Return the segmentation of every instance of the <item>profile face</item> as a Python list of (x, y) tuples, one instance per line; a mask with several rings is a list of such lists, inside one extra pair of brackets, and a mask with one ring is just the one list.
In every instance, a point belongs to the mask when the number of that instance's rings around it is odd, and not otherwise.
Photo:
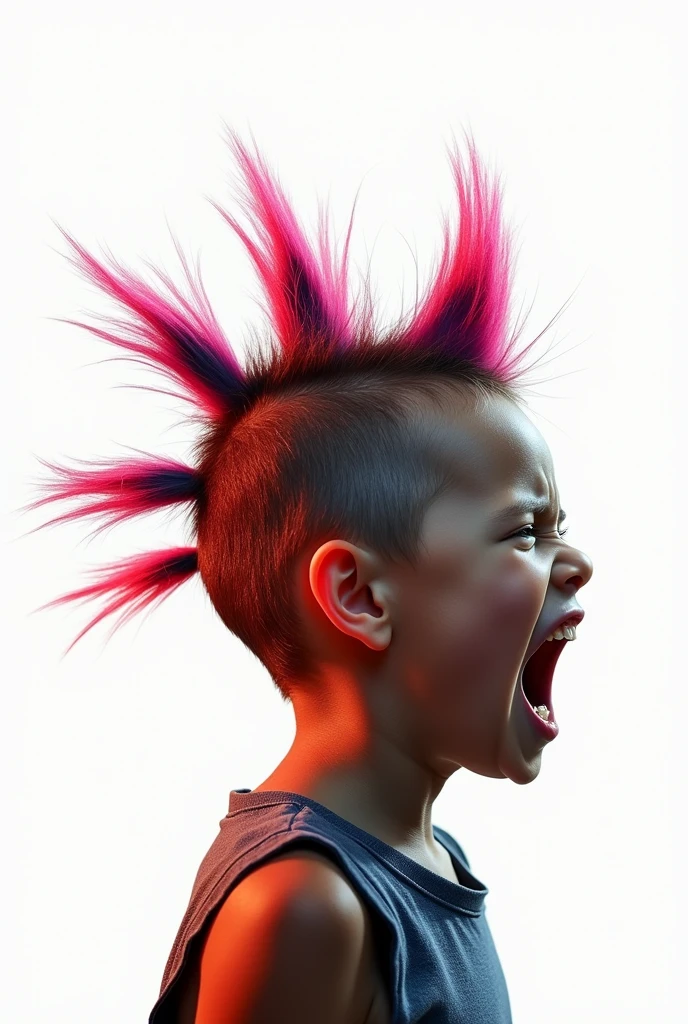
[[(578, 592), (592, 577), (590, 557), (561, 538), (558, 520), (561, 508), (551, 454), (544, 438), (520, 408), (497, 395), (476, 410), (463, 408), (433, 421), (433, 431), (443, 454), (456, 463), (456, 485), (439, 497), (428, 510), (423, 523), (420, 559), (415, 567), (394, 566), (394, 630), (387, 654), (403, 706), (413, 709), (403, 726), (418, 751), (438, 774), (448, 777), (459, 765), (486, 776), (527, 784), (539, 774), (542, 750), (557, 733), (539, 724), (521, 689), (522, 668), (546, 626), (580, 603)], [(495, 520), (495, 515), (522, 498), (545, 504), (540, 512), (516, 512)], [(554, 674), (552, 703), (557, 702)]]

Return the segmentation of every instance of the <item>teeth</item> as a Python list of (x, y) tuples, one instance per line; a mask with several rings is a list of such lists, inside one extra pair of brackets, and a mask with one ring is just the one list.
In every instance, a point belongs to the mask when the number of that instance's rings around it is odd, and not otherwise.
[(558, 629), (552, 634), (545, 639), (549, 641), (556, 639), (560, 640), (565, 638), (570, 641), (576, 639), (576, 628), (574, 624), (573, 626), (565, 626)]
[(536, 707), (534, 705), (533, 707), (535, 711), (543, 720), (548, 721), (550, 712), (546, 705), (540, 705)]

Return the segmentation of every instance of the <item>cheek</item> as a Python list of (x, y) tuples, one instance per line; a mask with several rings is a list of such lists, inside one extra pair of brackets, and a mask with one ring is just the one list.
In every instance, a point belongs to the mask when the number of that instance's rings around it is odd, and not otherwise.
[(414, 608), (405, 616), (406, 633), (399, 648), (398, 679), (403, 679), (410, 708), (414, 707), (413, 729), (433, 738), (433, 749), (450, 753), (459, 749), (479, 763), (485, 752), (485, 740), (498, 734), (511, 701), (519, 669), (545, 600), (547, 581), (532, 565), (515, 563), (513, 553), (504, 563), (475, 571), (467, 583), (456, 577), (445, 587), (419, 589), (414, 596)]
[(465, 668), (473, 667), (477, 673), (488, 664), (493, 666), (503, 659), (505, 668), (521, 648), (525, 651), (542, 608), (546, 592), (546, 581), (532, 571), (527, 565), (515, 564), (511, 559), (491, 573), (474, 580), (472, 585), (459, 594), (448, 616), (442, 611), (441, 617), (449, 649), (453, 649)]
[(399, 654), (411, 659), (416, 666), (425, 665), (438, 680), (470, 676), (479, 677), (509, 668), (519, 650), (524, 654), (543, 605), (547, 587), (547, 579), (525, 552), (503, 551), (490, 551), (485, 558), (464, 559), (448, 557), (434, 561), (432, 569), (407, 582), (403, 602), (396, 620)]
[(533, 565), (529, 565), (522, 556), (518, 562), (514, 562), (514, 558), (507, 560), (502, 571), (492, 581), (489, 598), (484, 604), (486, 620), (494, 631), (509, 645), (522, 641), (526, 633), (529, 639), (543, 605), (547, 588), (547, 578)]

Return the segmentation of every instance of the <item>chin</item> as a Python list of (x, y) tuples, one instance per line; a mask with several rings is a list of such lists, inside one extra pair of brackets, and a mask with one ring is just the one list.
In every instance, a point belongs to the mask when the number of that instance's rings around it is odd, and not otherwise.
[(542, 752), (538, 751), (530, 760), (526, 761), (522, 756), (512, 757), (506, 756), (500, 761), (501, 777), (506, 778), (518, 785), (526, 785), (534, 781), (540, 773), (542, 757)]
[(483, 756), (487, 751), (476, 750), (470, 753), (465, 749), (463, 755), (446, 760), (453, 765), (449, 775), (461, 768), (486, 778), (507, 779), (518, 785), (526, 785), (534, 781), (539, 776), (542, 760), (542, 749), (537, 749), (530, 759), (525, 757), (510, 722), (496, 747), (489, 751), (487, 757)]
[(483, 777), (497, 779), (503, 779), (509, 777), (500, 768), (493, 766), (477, 766), (465, 765), (470, 771)]
[(513, 773), (514, 769), (512, 764), (507, 765), (507, 758), (495, 757), (494, 755), (488, 760), (476, 758), (472, 760), (467, 756), (461, 762), (461, 766), (471, 772), (483, 777), (497, 779), (513, 778)]
[(539, 754), (534, 763), (517, 765), (512, 764), (496, 767), (491, 767), (464, 765), (470, 771), (483, 777), (497, 779), (508, 779), (518, 785), (526, 785), (534, 781), (539, 775), (541, 764), (541, 759)]

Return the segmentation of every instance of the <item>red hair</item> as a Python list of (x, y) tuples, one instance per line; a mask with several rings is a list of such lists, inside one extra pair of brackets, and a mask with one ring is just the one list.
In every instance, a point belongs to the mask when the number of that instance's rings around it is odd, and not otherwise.
[(228, 141), (244, 179), (238, 199), (255, 237), (210, 199), (246, 247), (264, 288), (268, 345), (249, 347), (243, 369), (214, 315), (197, 271), (197, 284), (175, 240), (190, 290), (186, 298), (164, 274), (152, 267), (171, 295), (168, 299), (114, 260), (102, 264), (58, 225), (76, 256), (75, 267), (127, 310), (128, 320), (111, 320), (118, 333), (67, 320), (128, 352), (123, 358), (149, 365), (168, 379), (191, 407), (191, 417), (202, 424), (193, 466), (141, 452), (142, 458), (85, 462), (86, 468), (64, 467), (40, 460), (55, 476), (41, 484), (44, 494), (26, 509), (68, 499), (76, 506), (38, 527), (83, 517), (100, 519), (103, 528), (166, 505), (187, 507), (198, 545), (151, 552), (93, 570), (98, 581), (54, 599), (42, 608), (76, 600), (105, 599), (104, 608), (83, 628), (67, 650), (101, 619), (124, 608), (115, 629), (146, 605), (162, 599), (198, 571), (221, 620), (263, 661), (285, 699), (294, 680), (312, 671), (292, 601), (295, 557), (317, 539), (344, 535), (390, 556), (414, 560), (423, 512), (444, 483), (443, 471), (427, 459), (424, 436), (410, 415), (418, 396), (436, 399), (457, 387), (477, 397), (495, 393), (516, 400), (526, 351), (514, 351), (522, 326), (508, 332), (512, 269), (510, 241), (501, 224), (499, 184), (489, 182), (470, 139), (467, 172), (455, 147), (450, 156), (461, 216), (455, 236), (444, 220), (442, 254), (423, 298), (386, 331), (377, 330), (367, 283), (362, 299), (348, 300), (347, 265), (354, 203), (341, 259), (331, 250), (327, 211), (321, 207), (315, 247), (308, 242), (278, 181), (256, 149), (253, 155), (230, 128)]

